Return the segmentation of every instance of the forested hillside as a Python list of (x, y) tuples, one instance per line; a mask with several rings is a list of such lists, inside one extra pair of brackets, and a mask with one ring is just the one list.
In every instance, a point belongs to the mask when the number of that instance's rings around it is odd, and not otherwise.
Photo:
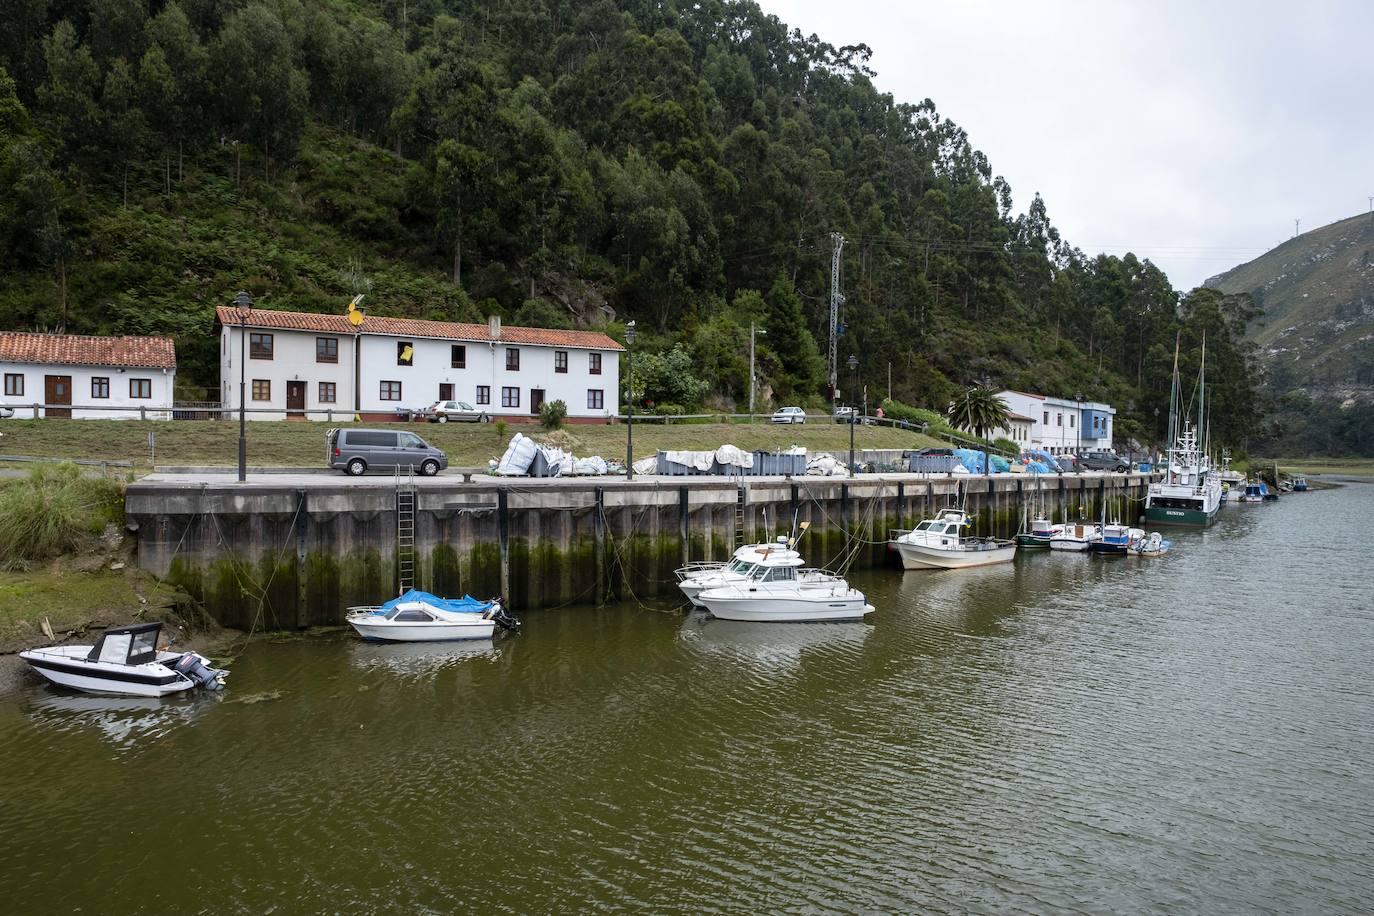
[(706, 385), (670, 385), (682, 373), (664, 370), (657, 403), (698, 397), (723, 405), (745, 397), (748, 323), (759, 322), (761, 375), (777, 399), (816, 402), (822, 395), (832, 232), (843, 233), (841, 362), (856, 353), (863, 382), (906, 403), (943, 408), (957, 388), (975, 382), (1109, 399), (1125, 412), (1119, 428), (1150, 440), (1161, 427), (1176, 331), (1190, 365), (1206, 331), (1217, 435), (1238, 441), (1256, 417), (1242, 342), (1250, 300), (1201, 289), (1182, 301), (1149, 261), (1084, 254), (1058, 235), (1038, 195), (1018, 214), (1011, 190), (958, 126), (929, 101), (898, 101), (874, 89), (866, 46), (838, 47), (800, 34), (748, 2), (389, 0), (0, 0), (0, 256), (0, 327), (173, 334), (187, 381), (213, 386), (212, 308), (246, 287), (264, 307), (337, 311), (357, 291), (373, 313), (479, 320), (490, 311), (522, 323), (604, 325), (614, 335), (632, 317), (642, 330), (637, 350), (685, 358)]

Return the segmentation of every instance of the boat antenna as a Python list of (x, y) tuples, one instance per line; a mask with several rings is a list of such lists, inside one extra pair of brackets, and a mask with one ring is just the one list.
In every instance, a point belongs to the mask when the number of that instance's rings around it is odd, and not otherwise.
[(811, 523), (807, 521), (802, 521), (799, 526), (800, 530), (798, 534), (790, 540), (788, 545), (789, 549), (794, 549), (797, 544), (801, 539), (809, 528)]

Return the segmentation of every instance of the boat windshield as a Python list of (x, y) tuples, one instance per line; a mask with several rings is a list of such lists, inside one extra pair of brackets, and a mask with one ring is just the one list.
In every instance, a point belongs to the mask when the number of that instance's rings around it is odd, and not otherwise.
[(761, 581), (790, 581), (796, 578), (794, 567), (775, 567), (767, 570), (761, 578)]
[(390, 612), (385, 619), (400, 622), (428, 622), (434, 619), (432, 615), (420, 608), (409, 608), (397, 607)]
[(737, 560), (727, 569), (732, 572), (751, 577), (756, 569), (760, 568), (758, 564), (741, 560)]
[(930, 519), (919, 523), (915, 530), (918, 531), (926, 531), (930, 529), (934, 523)]

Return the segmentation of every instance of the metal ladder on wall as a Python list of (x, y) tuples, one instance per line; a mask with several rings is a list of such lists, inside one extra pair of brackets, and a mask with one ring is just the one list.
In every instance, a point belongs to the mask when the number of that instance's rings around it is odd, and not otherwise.
[(417, 494), (413, 467), (408, 467), (404, 478), (398, 465), (395, 475), (395, 489), (397, 534), (396, 561), (398, 584), (398, 594), (404, 594), (415, 586), (415, 521)]
[(737, 495), (735, 507), (735, 518), (734, 545), (736, 549), (744, 545), (747, 496), (747, 489), (741, 479), (737, 484)]

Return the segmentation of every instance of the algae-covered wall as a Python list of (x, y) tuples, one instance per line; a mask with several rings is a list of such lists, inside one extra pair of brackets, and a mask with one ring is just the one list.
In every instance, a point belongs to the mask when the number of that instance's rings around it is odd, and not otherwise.
[[(415, 515), (415, 586), (443, 595), (503, 596), (515, 610), (678, 596), (673, 570), (689, 561), (726, 559), (740, 539), (751, 542), (789, 533), (808, 522), (801, 548), (811, 565), (868, 567), (890, 562), (886, 542), (892, 528), (904, 528), (958, 499), (975, 515), (975, 533), (1007, 537), (1020, 530), (1023, 514), (1042, 511), (1056, 520), (1083, 517), (1135, 520), (1148, 482), (1144, 476), (931, 478), (914, 475), (865, 475), (858, 478), (745, 478), (741, 480), (667, 478), (460, 482), (443, 478), (418, 482)], [(398, 593), (397, 491), (379, 480), (359, 484), (325, 476), (307, 486), (199, 485), (167, 477), (130, 485), (125, 514), (137, 534), (139, 565), (183, 587), (227, 627), (285, 629), (340, 623), (347, 606), (378, 604)]]

